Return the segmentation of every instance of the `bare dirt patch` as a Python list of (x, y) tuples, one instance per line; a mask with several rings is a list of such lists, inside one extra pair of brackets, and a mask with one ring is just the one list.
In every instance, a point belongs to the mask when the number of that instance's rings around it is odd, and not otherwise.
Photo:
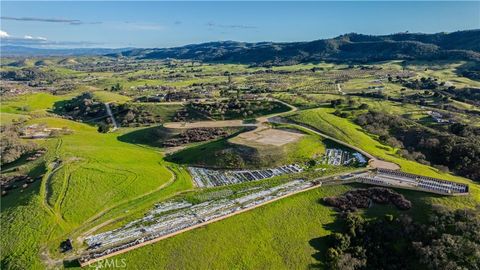
[(394, 163), (386, 161), (375, 159), (373, 159), (369, 161), (369, 165), (374, 168), (380, 168), (385, 169), (396, 170), (400, 169), (400, 166)]
[(231, 141), (235, 143), (243, 143), (247, 142), (253, 143), (270, 145), (277, 146), (282, 146), (286, 144), (298, 141), (304, 134), (296, 132), (280, 129), (264, 128), (260, 128), (255, 130), (248, 132), (243, 133), (232, 139)]

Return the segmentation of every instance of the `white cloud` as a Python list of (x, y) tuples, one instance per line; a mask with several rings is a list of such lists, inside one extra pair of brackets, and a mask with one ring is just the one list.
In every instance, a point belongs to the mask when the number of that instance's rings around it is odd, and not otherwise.
[(0, 36), (1, 38), (5, 38), (10, 36), (7, 32), (0, 30)]
[(50, 40), (45, 37), (39, 36), (28, 35), (18, 36), (11, 36), (5, 31), (0, 30), (0, 36), (2, 45), (23, 46), (41, 47), (48, 48), (57, 48), (86, 47), (90, 47), (94, 46), (103, 45), (102, 43), (98, 43), (86, 41), (60, 41)]
[(47, 39), (47, 38), (39, 36), (35, 37), (31, 35), (24, 35), (23, 38), (21, 37), (12, 36), (10, 35), (5, 31), (0, 30), (0, 38), (4, 39), (5, 41), (8, 40), (20, 40), (39, 41), (46, 41)]
[(100, 24), (103, 22), (85, 22), (80, 20), (72, 19), (52, 18), (48, 18), (28, 17), (17, 17), (1, 16), (0, 19), (3, 20), (23, 21), (32, 22), (38, 22), (59, 23), (67, 23), (71, 25), (94, 24)]
[(40, 37), (38, 36), (39, 37), (34, 37), (30, 35), (26, 35), (25, 34), (24, 39), (33, 40), (46, 40), (48, 39), (44, 37)]

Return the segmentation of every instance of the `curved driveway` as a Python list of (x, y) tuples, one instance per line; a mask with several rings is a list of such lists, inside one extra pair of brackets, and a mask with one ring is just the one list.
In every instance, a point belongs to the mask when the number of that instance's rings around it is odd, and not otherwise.
[[(294, 126), (300, 127), (318, 135), (333, 141), (341, 145), (345, 146), (354, 150), (369, 158), (369, 165), (374, 168), (394, 169), (395, 170), (400, 168), (397, 164), (379, 159), (360, 148), (330, 136), (308, 126), (285, 121), (281, 116), (294, 112), (298, 110), (295, 106), (276, 99), (270, 99), (283, 104), (289, 107), (289, 111), (264, 116), (257, 118), (257, 123), (244, 123), (243, 120), (202, 121), (194, 122), (175, 122), (165, 123), (163, 126), (167, 128), (178, 129), (203, 128), (204, 127), (255, 127), (260, 128), (266, 123), (274, 123), (281, 124), (287, 123)], [(247, 132), (254, 132), (257, 130), (255, 129)]]

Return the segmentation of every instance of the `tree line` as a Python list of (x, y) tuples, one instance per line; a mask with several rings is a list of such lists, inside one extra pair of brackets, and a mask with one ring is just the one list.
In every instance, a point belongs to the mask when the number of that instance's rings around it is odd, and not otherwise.
[(399, 149), (398, 153), (407, 158), (412, 159), (424, 164), (433, 165), (440, 169), (444, 170), (448, 169), (462, 176), (464, 176), (476, 181), (480, 181), (480, 128), (458, 123), (450, 124), (442, 129), (438, 130), (426, 127), (403, 117), (375, 111), (367, 111), (369, 112), (357, 116), (355, 122), (371, 133), (379, 136), (380, 141)]
[(344, 227), (339, 231), (329, 236), (329, 247), (326, 253), (326, 265), (328, 269), (339, 270), (388, 269), (398, 270), (421, 269), (455, 269), (476, 270), (480, 269), (480, 205), (475, 209), (465, 209), (451, 210), (441, 207), (435, 207), (425, 223), (420, 222), (407, 215), (402, 215), (396, 218), (391, 215), (367, 220), (358, 215), (350, 213), (340, 217)]

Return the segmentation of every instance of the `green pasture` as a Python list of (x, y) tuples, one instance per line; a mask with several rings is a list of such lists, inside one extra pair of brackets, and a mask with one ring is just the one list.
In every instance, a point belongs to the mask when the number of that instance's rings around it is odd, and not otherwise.
[(27, 119), (30, 117), (26, 115), (22, 115), (14, 113), (0, 112), (0, 125), (4, 125), (9, 124), (16, 121), (23, 119)]
[(105, 103), (112, 102), (119, 103), (123, 103), (127, 102), (131, 100), (131, 98), (114, 92), (108, 91), (96, 91), (92, 93), (95, 99)]
[(56, 96), (49, 93), (32, 93), (34, 94), (22, 95), (8, 98), (2, 101), (1, 108), (1, 112), (15, 114), (30, 114), (43, 113), (52, 108), (54, 103), (60, 101), (73, 97), (73, 95), (61, 95)]

